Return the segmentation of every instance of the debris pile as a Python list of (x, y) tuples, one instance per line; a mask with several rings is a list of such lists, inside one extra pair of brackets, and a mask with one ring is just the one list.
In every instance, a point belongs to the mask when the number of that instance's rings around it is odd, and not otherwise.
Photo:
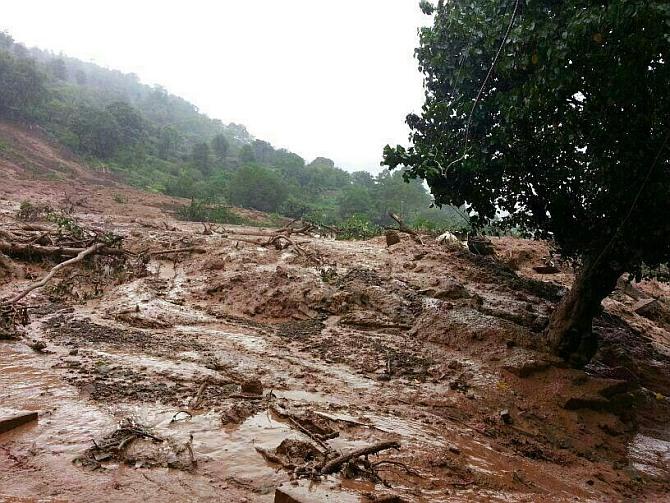
[(104, 437), (93, 441), (93, 446), (88, 449), (80, 456), (76, 457), (73, 461), (75, 465), (94, 470), (103, 467), (105, 463), (123, 463), (138, 468), (166, 467), (188, 471), (193, 469), (197, 465), (192, 448), (192, 439), (183, 444), (177, 444), (173, 441), (154, 435), (148, 427), (142, 425), (132, 418), (126, 418), (119, 425), (117, 429)]

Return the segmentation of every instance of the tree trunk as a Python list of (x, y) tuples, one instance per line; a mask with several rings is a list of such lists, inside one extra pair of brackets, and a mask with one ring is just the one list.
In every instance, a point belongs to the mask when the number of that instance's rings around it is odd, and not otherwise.
[(598, 261), (589, 260), (575, 279), (570, 292), (565, 296), (551, 316), (547, 332), (547, 339), (552, 350), (573, 366), (582, 367), (588, 363), (597, 350), (598, 344), (597, 338), (593, 333), (592, 326), (593, 318), (600, 310), (602, 300), (614, 290), (617, 281), (623, 272), (623, 267), (615, 261), (602, 260)]

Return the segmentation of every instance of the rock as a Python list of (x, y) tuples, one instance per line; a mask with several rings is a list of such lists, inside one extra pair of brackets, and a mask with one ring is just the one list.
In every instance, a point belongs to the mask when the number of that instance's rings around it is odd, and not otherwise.
[(453, 280), (449, 279), (445, 279), (438, 282), (438, 288), (427, 288), (419, 290), (418, 293), (423, 295), (441, 300), (454, 300), (471, 298), (472, 296), (464, 286)]
[(469, 250), (473, 253), (479, 255), (494, 255), (495, 251), (494, 247), (491, 241), (487, 238), (483, 236), (472, 236), (468, 238), (467, 246)]
[(20, 426), (38, 419), (38, 413), (33, 411), (13, 411), (0, 409), (0, 433), (4, 433)]
[(454, 234), (448, 231), (447, 231), (442, 234), (435, 239), (438, 244), (450, 246), (461, 247), (465, 249), (467, 248), (467, 244), (462, 241)]
[(275, 489), (274, 503), (311, 503), (318, 502), (341, 503), (352, 503), (361, 501), (361, 495), (357, 492), (342, 490), (333, 485), (329, 487), (324, 484), (308, 484), (308, 481), (300, 481), (299, 485), (283, 484)]
[(544, 360), (530, 359), (508, 363), (501, 368), (519, 377), (524, 378), (528, 377), (534, 374), (545, 370), (550, 367), (550, 363)]
[(610, 409), (610, 400), (599, 395), (583, 394), (585, 395), (570, 397), (563, 403), (562, 407), (567, 410), (572, 410), (587, 409), (597, 411), (604, 411)]
[(645, 293), (634, 287), (630, 281), (628, 281), (622, 276), (617, 282), (617, 289), (618, 289), (636, 301), (641, 299), (648, 298), (648, 297)]
[(461, 284), (451, 280), (448, 280), (441, 282), (440, 287), (442, 287), (435, 292), (434, 297), (441, 300), (454, 300), (468, 298), (470, 297), (468, 290)]
[(28, 345), (30, 348), (37, 352), (43, 352), (46, 348), (47, 346), (45, 342), (40, 340), (32, 340)]
[(455, 454), (460, 454), (460, 449), (456, 446), (452, 444), (448, 446), (448, 449), (449, 451)]
[(450, 369), (455, 370), (459, 370), (463, 368), (464, 367), (463, 363), (457, 360), (452, 360), (448, 363), (447, 367)]
[(386, 241), (387, 246), (391, 246), (396, 244), (400, 242), (401, 240), (399, 233), (396, 231), (390, 230), (385, 233)]
[(502, 409), (499, 414), (501, 419), (503, 423), (508, 424), (508, 425), (513, 423), (513, 419), (508, 409)]
[(645, 299), (638, 302), (633, 306), (633, 310), (637, 314), (653, 321), (670, 324), (670, 308), (665, 303), (658, 299)]
[(560, 272), (560, 269), (552, 265), (542, 265), (540, 266), (534, 266), (532, 267), (534, 271), (540, 274), (555, 274)]
[(542, 332), (548, 326), (549, 322), (549, 318), (544, 315), (536, 315), (531, 323), (530, 330), (536, 333)]
[(242, 393), (245, 393), (257, 395), (262, 395), (263, 391), (263, 387), (262, 382), (258, 379), (251, 379), (246, 381), (241, 384), (241, 389)]

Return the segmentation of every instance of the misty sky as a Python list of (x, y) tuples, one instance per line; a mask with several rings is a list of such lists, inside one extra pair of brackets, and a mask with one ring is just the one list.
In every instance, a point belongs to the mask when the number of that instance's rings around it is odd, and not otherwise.
[(309, 160), (319, 155), (333, 158), (342, 168), (377, 170), (384, 144), (406, 143), (408, 131), (403, 119), (408, 112), (419, 110), (422, 102), (421, 77), (412, 53), (417, 44), (417, 27), (430, 21), (420, 13), (417, 0), (266, 0), (172, 1), (10, 0), (3, 5), (0, 29), (8, 31), (18, 42), (59, 52), (121, 71), (136, 73), (144, 83), (157, 83), (197, 105), (203, 113), (226, 122), (243, 122), (254, 136), (295, 152)]

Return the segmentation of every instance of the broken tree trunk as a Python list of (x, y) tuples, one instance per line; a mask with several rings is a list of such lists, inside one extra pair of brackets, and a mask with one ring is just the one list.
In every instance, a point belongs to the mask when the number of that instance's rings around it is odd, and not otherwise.
[(601, 301), (614, 290), (618, 279), (623, 272), (623, 267), (614, 261), (597, 260), (592, 264), (587, 262), (582, 270), (576, 277), (570, 291), (562, 300), (551, 316), (549, 325), (547, 329), (547, 340), (552, 350), (575, 367), (583, 367), (594, 355), (598, 346), (597, 337), (593, 334), (592, 325), (593, 319), (601, 309)]

